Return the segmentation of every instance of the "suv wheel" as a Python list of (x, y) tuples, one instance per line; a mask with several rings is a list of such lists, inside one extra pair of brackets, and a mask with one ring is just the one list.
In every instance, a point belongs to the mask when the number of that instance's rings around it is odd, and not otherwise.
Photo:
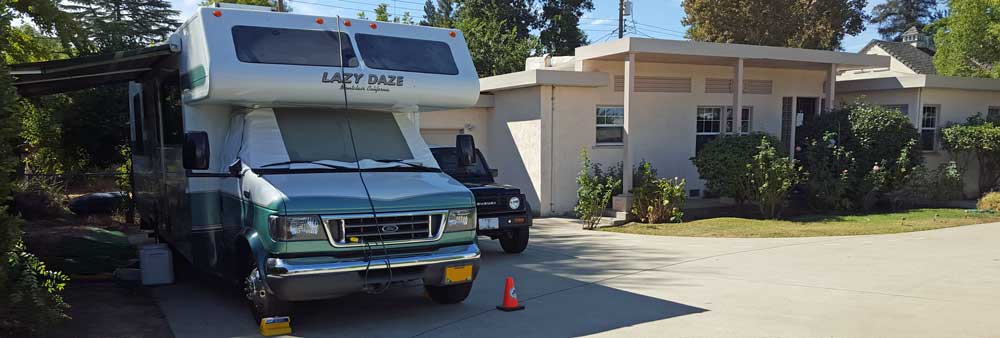
[(443, 286), (437, 286), (425, 285), (424, 287), (427, 294), (435, 303), (442, 304), (455, 304), (464, 301), (470, 293), (473, 284), (471, 282), (463, 284)]
[(501, 235), (499, 239), (501, 246), (506, 253), (511, 254), (517, 254), (523, 252), (527, 247), (529, 239), (529, 226), (524, 226)]
[(256, 324), (259, 324), (262, 318), (278, 316), (285, 316), (290, 315), (291, 305), (289, 302), (281, 300), (266, 291), (260, 274), (257, 267), (254, 265), (245, 276), (243, 284), (245, 296), (247, 300)]

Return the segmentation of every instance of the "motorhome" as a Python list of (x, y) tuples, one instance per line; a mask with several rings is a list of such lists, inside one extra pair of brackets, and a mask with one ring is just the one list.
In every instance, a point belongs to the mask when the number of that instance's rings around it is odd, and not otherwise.
[(478, 79), (462, 31), (361, 20), (203, 6), (161, 45), (107, 55), (12, 66), (21, 95), (37, 95), (129, 81), (135, 204), (142, 222), (195, 267), (240, 281), (257, 317), (287, 314), (291, 302), (335, 297), (365, 291), (375, 294), (393, 285), (420, 281), (434, 302), (457, 303), (466, 299), (479, 268), (480, 251), (475, 241), (477, 217), (473, 195), (464, 185), (442, 172), (415, 125), (421, 111), (472, 106), (479, 96)]

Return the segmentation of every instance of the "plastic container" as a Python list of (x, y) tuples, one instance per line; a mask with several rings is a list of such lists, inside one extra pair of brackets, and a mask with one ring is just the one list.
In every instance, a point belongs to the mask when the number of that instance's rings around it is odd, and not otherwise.
[(156, 244), (146, 244), (141, 247), (139, 253), (142, 285), (156, 285), (169, 284), (173, 283), (174, 279), (172, 264), (172, 257), (170, 249), (166, 244), (160, 243)]

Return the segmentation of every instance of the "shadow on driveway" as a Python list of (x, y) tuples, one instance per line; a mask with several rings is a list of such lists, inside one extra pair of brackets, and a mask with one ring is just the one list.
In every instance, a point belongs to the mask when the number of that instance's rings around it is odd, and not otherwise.
[[(380, 295), (357, 294), (332, 300), (298, 303), (292, 316), (293, 336), (305, 337), (567, 337), (587, 335), (669, 318), (708, 311), (700, 308), (591, 283), (605, 278), (642, 270), (614, 260), (617, 256), (609, 244), (607, 261), (578, 260), (574, 254), (598, 254), (604, 244), (589, 243), (590, 247), (577, 247), (564, 253), (550, 248), (529, 246), (529, 250), (520, 255), (504, 255), (494, 241), (482, 240), (483, 264), (471, 294), (464, 303), (452, 305), (437, 305), (425, 297), (421, 285), (391, 289)], [(249, 311), (235, 292), (222, 285), (193, 280), (159, 288), (155, 293), (176, 337), (257, 337), (256, 327), (250, 318)], [(496, 310), (495, 306), (501, 301), (505, 276), (513, 276), (517, 283), (517, 292), (526, 310), (508, 313)], [(658, 280), (650, 282), (665, 286), (670, 281)]]

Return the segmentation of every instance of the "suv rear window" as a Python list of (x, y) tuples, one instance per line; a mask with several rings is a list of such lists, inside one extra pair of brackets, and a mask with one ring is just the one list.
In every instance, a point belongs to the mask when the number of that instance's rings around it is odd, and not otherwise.
[(392, 70), (421, 73), (452, 75), (458, 75), (458, 70), (451, 49), (446, 42), (364, 34), (357, 33), (355, 37), (357, 41), (360, 53), (367, 67), (374, 69)]
[[(343, 63), (345, 67), (356, 67), (358, 62), (348, 35), (344, 33), (339, 33), (328, 31), (292, 29), (250, 26), (233, 26), (232, 33), (237, 56), (240, 61), (250, 63), (322, 66), (341, 66), (339, 55), (343, 53)], [(340, 41), (344, 42), (343, 48), (340, 48)]]

